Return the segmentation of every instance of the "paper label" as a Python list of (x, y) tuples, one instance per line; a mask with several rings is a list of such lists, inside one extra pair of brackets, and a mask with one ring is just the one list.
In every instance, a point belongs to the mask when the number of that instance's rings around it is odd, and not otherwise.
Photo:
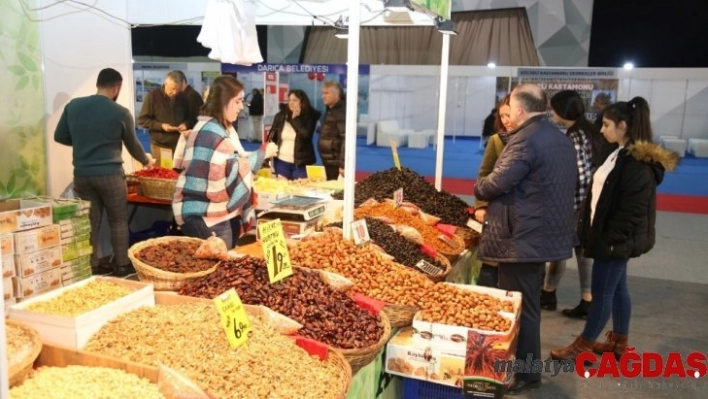
[(417, 263), (415, 265), (416, 267), (427, 274), (432, 275), (437, 275), (443, 272), (442, 271), (442, 270), (436, 266), (428, 262), (423, 259), (422, 259)]
[(355, 244), (359, 245), (370, 241), (370, 235), (369, 237), (368, 227), (365, 219), (359, 219), (351, 223), (352, 235), (354, 239)]
[(473, 219), (469, 219), (467, 223), (467, 226), (471, 229), (481, 234), (483, 229), (483, 225), (475, 220)]
[(272, 221), (260, 223), (258, 227), (263, 253), (267, 263), (270, 283), (275, 283), (293, 274), (289, 253), (283, 231), (283, 227), (280, 219), (276, 219)]
[(306, 167), (307, 179), (315, 181), (326, 181), (326, 174), (324, 166), (312, 165), (307, 165)]
[(399, 189), (395, 191), (393, 197), (396, 208), (397, 207), (401, 206), (403, 202), (403, 188), (399, 188)]
[(221, 318), (221, 323), (227, 336), (227, 338), (232, 348), (237, 348), (246, 342), (251, 332), (251, 325), (248, 316), (239, 296), (233, 288), (213, 299)]
[(173, 154), (171, 149), (164, 148), (160, 148), (160, 166), (163, 168), (168, 169), (172, 169), (173, 167)]

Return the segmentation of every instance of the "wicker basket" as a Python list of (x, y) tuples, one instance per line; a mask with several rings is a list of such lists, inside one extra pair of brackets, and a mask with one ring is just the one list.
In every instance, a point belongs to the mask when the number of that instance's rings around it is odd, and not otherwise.
[(396, 328), (410, 326), (415, 315), (420, 309), (415, 306), (392, 304), (388, 303), (382, 310), (386, 315), (392, 328)]
[(382, 336), (378, 342), (370, 347), (358, 349), (343, 349), (333, 348), (341, 353), (350, 365), (352, 370), (352, 373), (355, 374), (362, 368), (372, 362), (380, 353), (390, 338), (391, 332), (391, 325), (384, 311), (379, 313), (381, 321), (379, 323), (383, 328)]
[(339, 375), (339, 379), (341, 382), (340, 386), (336, 389), (338, 399), (345, 399), (350, 388), (353, 374), (350, 365), (340, 351), (330, 350), (325, 361), (335, 367)]
[(471, 248), (477, 246), (479, 242), (480, 234), (473, 230), (467, 227), (457, 227), (455, 233), (456, 236), (460, 237), (463, 241), (466, 248)]
[(172, 201), (177, 179), (166, 179), (143, 177), (139, 177), (141, 187), (143, 196), (150, 198), (169, 201)]
[(436, 275), (431, 275), (425, 274), (425, 276), (434, 282), (441, 282), (445, 281), (452, 269), (452, 266), (449, 259), (445, 256), (437, 252), (435, 259), (445, 267), (443, 273)]
[(196, 242), (201, 243), (205, 240), (189, 237), (168, 236), (151, 239), (134, 244), (128, 251), (128, 255), (136, 271), (140, 281), (151, 283), (154, 285), (154, 289), (160, 291), (177, 291), (186, 283), (210, 274), (216, 270), (218, 263), (217, 261), (213, 267), (203, 271), (190, 273), (175, 273), (162, 270), (149, 265), (140, 260), (135, 256), (137, 252), (148, 247), (162, 243), (171, 242)]
[(445, 256), (452, 262), (466, 249), (465, 244), (462, 238), (457, 235), (453, 234), (449, 239), (455, 244), (451, 246), (454, 248), (450, 250), (438, 250), (437, 252)]
[[(32, 372), (34, 362), (38, 357), (42, 349), (42, 343), (39, 334), (32, 328), (21, 323), (9, 319), (5, 319), (6, 325), (10, 325), (24, 330), (29, 333), (32, 338), (32, 346), (30, 350), (22, 360), (15, 364), (10, 365), (8, 372), (9, 382), (9, 386), (13, 387), (22, 383)], [(7, 356), (4, 353), (3, 356)]]

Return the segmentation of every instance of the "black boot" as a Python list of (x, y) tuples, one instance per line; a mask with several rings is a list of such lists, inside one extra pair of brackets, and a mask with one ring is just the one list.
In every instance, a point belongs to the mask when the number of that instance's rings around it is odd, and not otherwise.
[(586, 301), (581, 299), (579, 305), (572, 309), (563, 309), (562, 312), (563, 315), (572, 318), (581, 319), (585, 319), (587, 318), (591, 303), (591, 301)]
[(546, 310), (555, 311), (557, 307), (557, 303), (556, 292), (555, 290), (551, 291), (546, 291), (542, 289), (541, 292), (541, 298), (540, 302), (541, 304), (541, 308)]

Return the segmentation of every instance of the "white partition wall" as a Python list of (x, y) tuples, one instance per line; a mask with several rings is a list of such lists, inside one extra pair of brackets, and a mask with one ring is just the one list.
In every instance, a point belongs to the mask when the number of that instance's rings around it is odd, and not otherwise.
[(692, 80), (688, 81), (685, 99), (685, 112), (683, 120), (683, 125), (682, 138), (708, 138), (708, 119), (707, 115), (708, 105), (708, 79), (704, 80)]

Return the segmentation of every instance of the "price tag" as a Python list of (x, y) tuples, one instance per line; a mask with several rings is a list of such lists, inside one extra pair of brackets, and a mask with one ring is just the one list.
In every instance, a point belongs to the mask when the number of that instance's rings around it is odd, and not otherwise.
[(422, 259), (417, 263), (415, 265), (416, 267), (427, 274), (433, 276), (438, 275), (443, 272), (441, 269), (423, 259)]
[(438, 236), (438, 238), (449, 246), (455, 248), (457, 247), (457, 243), (455, 241), (448, 237), (443, 234), (442, 234)]
[(403, 188), (399, 188), (399, 189), (395, 191), (393, 197), (395, 204), (396, 207), (398, 207), (402, 205), (403, 201)]
[(326, 174), (324, 166), (312, 165), (307, 165), (306, 168), (307, 179), (315, 181), (326, 181)]
[(478, 233), (480, 233), (481, 234), (483, 229), (483, 225), (480, 223), (473, 219), (469, 219), (467, 223), (467, 226)]
[(397, 144), (395, 141), (391, 140), (390, 142), (392, 151), (394, 164), (397, 169), (401, 171), (401, 165), (399, 157), (397, 150)]
[(259, 177), (268, 178), (272, 178), (272, 171), (269, 169), (271, 168), (262, 168), (257, 172), (257, 176)]
[(168, 169), (172, 169), (173, 167), (173, 154), (171, 149), (165, 148), (160, 148), (159, 152), (160, 152), (160, 166), (163, 168)]
[(259, 224), (258, 229), (264, 256), (266, 260), (268, 269), (270, 283), (275, 283), (293, 274), (289, 254), (280, 219), (276, 219), (272, 221)]
[(251, 325), (244, 307), (236, 291), (232, 288), (218, 296), (214, 300), (215, 305), (221, 317), (221, 323), (227, 336), (227, 338), (232, 348), (236, 348), (245, 343), (251, 332)]
[(370, 241), (370, 235), (369, 237), (368, 227), (365, 219), (359, 219), (351, 223), (352, 235), (354, 239), (355, 244), (359, 245)]

